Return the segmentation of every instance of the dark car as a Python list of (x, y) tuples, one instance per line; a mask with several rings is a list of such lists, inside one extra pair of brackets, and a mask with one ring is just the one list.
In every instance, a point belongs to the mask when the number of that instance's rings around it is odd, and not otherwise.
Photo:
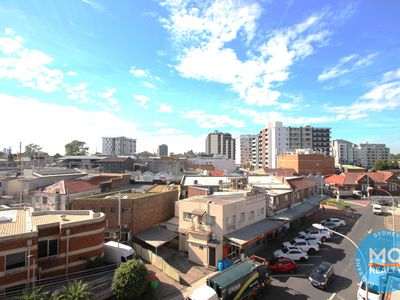
[(293, 260), (286, 258), (281, 257), (279, 258), (273, 259), (269, 261), (269, 263), (267, 267), (270, 272), (277, 273), (288, 273), (286, 272), (294, 273), (297, 269), (297, 265)]
[(393, 204), (394, 203), (390, 200), (386, 199), (380, 199), (376, 201), (376, 203), (382, 206), (392, 206)]
[(333, 266), (331, 263), (327, 262), (321, 262), (316, 268), (315, 267), (309, 277), (309, 282), (314, 286), (321, 289), (325, 289), (335, 276)]

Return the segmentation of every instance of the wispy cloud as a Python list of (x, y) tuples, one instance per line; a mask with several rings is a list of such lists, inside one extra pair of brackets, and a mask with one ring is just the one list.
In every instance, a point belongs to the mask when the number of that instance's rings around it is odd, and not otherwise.
[(370, 90), (363, 95), (353, 103), (349, 105), (337, 106), (325, 105), (324, 108), (327, 112), (339, 114), (345, 118), (352, 120), (368, 117), (371, 112), (375, 113), (400, 107), (400, 68), (383, 74), (381, 82), (375, 83), (371, 83)]
[(205, 3), (199, 7), (190, 5), (191, 1), (185, 2), (171, 0), (161, 3), (170, 11), (170, 17), (162, 19), (163, 24), (170, 32), (178, 47), (179, 51), (177, 58), (178, 64), (174, 67), (184, 77), (212, 81), (226, 84), (250, 105), (264, 106), (277, 104), (281, 93), (276, 89), (276, 85), (289, 79), (289, 68), (295, 61), (303, 59), (315, 52), (315, 48), (324, 46), (330, 34), (329, 30), (323, 28), (323, 13), (312, 15), (303, 22), (288, 28), (277, 30), (260, 43), (258, 40), (248, 52), (246, 59), (239, 59), (235, 51), (227, 46), (230, 41), (244, 41), (246, 46), (253, 42), (253, 38), (259, 29), (256, 22), (261, 14), (262, 10), (258, 4), (239, 1), (213, 1)]
[(160, 106), (158, 110), (159, 112), (166, 113), (172, 113), (173, 111), (172, 106), (168, 104), (163, 104), (165, 103), (161, 104), (160, 105)]
[(108, 102), (110, 106), (112, 106), (114, 111), (117, 112), (119, 112), (121, 108), (120, 105), (119, 100), (114, 97), (114, 95), (117, 91), (117, 89), (115, 88), (109, 88), (104, 92), (99, 94), (99, 98), (100, 97), (104, 99)]
[(147, 109), (150, 107), (146, 104), (150, 101), (150, 97), (149, 97), (145, 95), (133, 95), (133, 98), (142, 108)]
[(378, 54), (377, 52), (366, 55), (365, 57), (361, 57), (357, 54), (353, 54), (343, 57), (339, 60), (338, 64), (332, 67), (326, 69), (317, 77), (320, 82), (335, 78), (356, 70), (367, 67), (372, 64), (373, 60)]
[(82, 0), (83, 2), (87, 4), (95, 10), (99, 12), (101, 12), (105, 11), (106, 7), (104, 5), (92, 0)]
[(219, 115), (209, 114), (202, 110), (195, 110), (188, 112), (184, 112), (180, 115), (184, 118), (189, 119), (194, 119), (199, 127), (204, 128), (220, 128), (230, 126), (238, 128), (241, 128), (245, 126), (244, 121), (236, 119), (234, 119), (227, 115)]
[(140, 69), (133, 66), (132, 66), (129, 71), (129, 73), (136, 77), (150, 77), (151, 75), (149, 71), (145, 69)]
[(153, 89), (154, 89), (158, 88), (153, 84), (149, 82), (145, 81), (143, 84), (145, 87)]

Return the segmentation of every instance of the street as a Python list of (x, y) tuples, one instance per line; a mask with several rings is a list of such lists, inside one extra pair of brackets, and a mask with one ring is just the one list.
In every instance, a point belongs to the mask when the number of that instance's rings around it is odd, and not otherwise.
[[(298, 263), (298, 269), (296, 274), (272, 274), (273, 280), (272, 287), (267, 291), (262, 299), (327, 299), (331, 300), (336, 299), (344, 300), (351, 299), (356, 299), (359, 280), (355, 272), (354, 265), (354, 254), (356, 250), (354, 246), (347, 240), (335, 234), (333, 238), (324, 243), (319, 252), (311, 256), (307, 261)], [(352, 201), (351, 206), (354, 210), (354, 217), (343, 216), (339, 214), (337, 216), (346, 220), (347, 225), (337, 231), (352, 239), (357, 245), (367, 235), (372, 232), (379, 231), (384, 229), (384, 216), (373, 215), (371, 206), (368, 201)], [(333, 264), (336, 276), (326, 290), (321, 290), (314, 287), (308, 282), (308, 277), (314, 267), (322, 261), (327, 261)], [(311, 223), (321, 218), (325, 212), (318, 212), (317, 216), (313, 217), (297, 229), (275, 242), (276, 246), (273, 250), (277, 249), (282, 242), (289, 240), (293, 236), (301, 229), (310, 227)], [(270, 253), (257, 253), (267, 258)], [(334, 217), (334, 212), (330, 212), (329, 217)]]

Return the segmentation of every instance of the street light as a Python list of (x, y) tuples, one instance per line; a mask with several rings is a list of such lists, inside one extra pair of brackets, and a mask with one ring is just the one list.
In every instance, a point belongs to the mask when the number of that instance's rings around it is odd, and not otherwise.
[(353, 240), (346, 236), (338, 232), (328, 228), (320, 224), (316, 223), (315, 223), (311, 225), (313, 226), (313, 227), (320, 230), (324, 230), (323, 229), (338, 235), (348, 240), (357, 250), (360, 253), (364, 263), (366, 267), (367, 276), (366, 289), (366, 299), (368, 300), (368, 278), (369, 278), (368, 274), (369, 274), (368, 270), (368, 266), (366, 262), (365, 258), (363, 254), (360, 250), (358, 246)]

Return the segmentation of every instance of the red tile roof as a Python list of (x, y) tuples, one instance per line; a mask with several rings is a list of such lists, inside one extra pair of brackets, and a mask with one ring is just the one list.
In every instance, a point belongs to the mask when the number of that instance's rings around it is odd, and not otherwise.
[(292, 179), (286, 179), (286, 180), (293, 189), (303, 189), (313, 187), (317, 185), (314, 181), (306, 178), (294, 178)]
[(345, 176), (343, 175), (338, 175), (337, 174), (329, 176), (324, 179), (325, 183), (329, 184), (342, 185), (343, 185), (345, 180)]
[(225, 170), (210, 170), (208, 171), (210, 176), (225, 176)]
[(384, 182), (388, 180), (393, 176), (394, 176), (394, 173), (390, 172), (367, 172), (369, 173), (363, 172), (348, 172), (338, 175), (333, 175), (325, 178), (325, 183), (339, 185), (358, 185), (360, 181), (361, 180), (368, 175), (371, 181), (375, 182), (376, 183), (380, 183)]

